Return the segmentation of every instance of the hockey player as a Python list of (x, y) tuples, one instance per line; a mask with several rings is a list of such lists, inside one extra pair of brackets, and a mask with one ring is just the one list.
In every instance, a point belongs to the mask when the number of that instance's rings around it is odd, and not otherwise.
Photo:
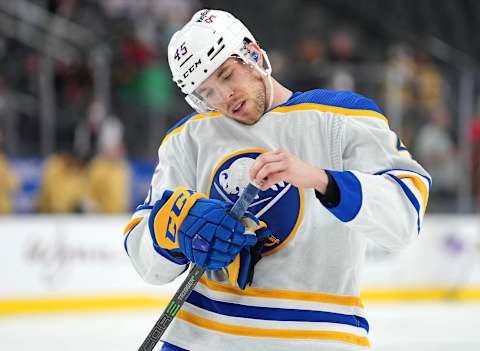
[[(429, 175), (411, 156), (396, 134), (389, 129), (387, 118), (372, 100), (351, 92), (336, 92), (319, 89), (293, 93), (272, 78), (268, 57), (245, 26), (228, 12), (202, 9), (184, 27), (173, 35), (168, 48), (169, 64), (175, 81), (196, 112), (186, 117), (168, 132), (159, 149), (159, 160), (145, 204), (139, 206), (126, 230), (125, 247), (136, 270), (147, 282), (166, 285), (186, 270), (189, 263), (193, 262), (208, 269), (166, 333), (162, 350), (190, 350), (195, 351), (234, 350), (364, 350), (370, 347), (367, 335), (369, 327), (359, 295), (359, 276), (368, 238), (391, 250), (401, 249), (418, 236), (427, 203), (430, 181)], [(256, 182), (263, 190), (251, 206), (245, 220), (238, 222), (228, 215), (228, 210), (250, 180)]]

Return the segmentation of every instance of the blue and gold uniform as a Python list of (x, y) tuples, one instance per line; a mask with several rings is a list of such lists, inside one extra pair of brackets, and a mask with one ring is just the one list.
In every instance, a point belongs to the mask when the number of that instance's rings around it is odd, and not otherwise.
[(431, 184), (430, 176), (411, 156), (396, 134), (390, 130), (386, 118), (374, 102), (358, 94), (317, 89), (302, 93), (296, 93), (285, 103), (269, 111), (255, 125), (244, 125), (215, 112), (188, 116), (170, 131), (159, 148), (159, 161), (146, 204), (137, 211), (126, 231), (125, 246), (136, 269), (145, 280), (154, 284), (164, 284), (173, 280), (187, 268), (184, 264), (171, 261), (154, 250), (147, 222), (152, 203), (161, 198), (163, 193), (185, 186), (208, 195), (212, 198), (234, 202), (248, 182), (248, 169), (255, 158), (263, 152), (284, 148), (309, 164), (328, 170), (337, 183), (340, 194), (339, 205), (327, 209), (316, 197), (313, 189), (302, 189), (284, 182), (263, 191), (250, 207), (251, 212), (268, 224), (271, 234), (262, 252), (263, 258), (256, 266), (252, 286), (242, 290), (214, 280), (212, 275), (204, 276), (166, 333), (165, 341), (189, 350), (200, 351), (223, 350), (363, 350), (369, 348), (368, 332), (369, 327), (359, 295), (360, 272), (368, 238), (391, 250), (402, 249), (419, 234)]

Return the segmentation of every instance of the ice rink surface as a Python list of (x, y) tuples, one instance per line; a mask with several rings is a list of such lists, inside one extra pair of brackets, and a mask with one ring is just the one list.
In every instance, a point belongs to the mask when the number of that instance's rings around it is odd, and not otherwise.
[[(141, 312), (126, 312), (59, 314), (7, 317), (0, 318), (0, 351), (129, 351), (137, 349), (159, 316), (160, 312), (150, 310)], [(480, 351), (480, 303), (437, 302), (435, 303), (398, 303), (392, 304), (366, 303), (370, 329), (370, 338), (374, 351)]]

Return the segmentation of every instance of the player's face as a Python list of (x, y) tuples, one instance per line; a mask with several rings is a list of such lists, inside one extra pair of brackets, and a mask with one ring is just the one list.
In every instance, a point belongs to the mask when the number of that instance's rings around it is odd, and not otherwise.
[(209, 78), (204, 81), (196, 91), (208, 104), (227, 116), (245, 124), (253, 124), (257, 122), (264, 113), (266, 109), (266, 101), (265, 84), (262, 76), (251, 64), (245, 64), (241, 59), (230, 58), (217, 69)]

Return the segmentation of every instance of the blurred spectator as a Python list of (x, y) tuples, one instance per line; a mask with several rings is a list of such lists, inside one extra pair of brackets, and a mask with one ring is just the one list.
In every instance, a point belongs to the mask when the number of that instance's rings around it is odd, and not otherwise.
[(302, 38), (299, 44), (299, 56), (298, 58), (302, 63), (313, 66), (318, 66), (325, 63), (325, 49), (324, 44), (320, 37), (316, 36), (307, 36)]
[(268, 51), (269, 60), (271, 61), (272, 71), (278, 76), (280, 81), (288, 80), (288, 75), (290, 67), (289, 68), (290, 63), (288, 58), (283, 51), (274, 49)]
[(385, 100), (388, 110), (386, 111), (394, 129), (401, 133), (402, 139), (406, 145), (413, 145), (413, 139), (415, 134), (426, 119), (421, 118), (422, 113), (418, 108), (416, 104), (414, 87), (415, 73), (415, 65), (413, 48), (403, 43), (398, 43), (391, 46), (388, 51), (388, 58), (386, 63), (385, 80)]
[(329, 38), (329, 60), (334, 63), (342, 63), (347, 64), (358, 63), (362, 61), (362, 58), (358, 50), (358, 40), (357, 33), (349, 28), (339, 28), (332, 32)]
[[(72, 41), (64, 32), (68, 26), (62, 21), (52, 21), (49, 31), (82, 53), (73, 61), (66, 63), (54, 59), (53, 84), (55, 91), (52, 101), (54, 112), (52, 128), (56, 137), (67, 134), (77, 127), (75, 150), (81, 161), (74, 157), (79, 164), (96, 158), (92, 165), (105, 156), (97, 148), (104, 120), (110, 115), (110, 107), (125, 126), (124, 144), (129, 156), (151, 160), (161, 135), (184, 115), (190, 112), (183, 102), (183, 96), (174, 87), (166, 62), (165, 48), (172, 33), (189, 18), (194, 11), (203, 7), (225, 7), (221, 1), (178, 0), (112, 0), (92, 1), (70, 0), (34, 0), (50, 12), (74, 23), (94, 35), (79, 35)], [(372, 27), (360, 17), (350, 18), (341, 8), (312, 1), (302, 2), (301, 7), (296, 1), (281, 1), (274, 7), (270, 17), (275, 22), (263, 21), (259, 28), (258, 40), (271, 43), (270, 57), (277, 76), (293, 89), (305, 91), (318, 86), (336, 90), (354, 90), (366, 96), (378, 96), (380, 88), (385, 87), (385, 101), (379, 101), (389, 118), (392, 128), (398, 132), (404, 142), (415, 150), (415, 141), (428, 139), (425, 135), (415, 138), (418, 131), (431, 135), (432, 122), (428, 116), (439, 110), (446, 99), (449, 106), (458, 106), (458, 79), (447, 54), (426, 45), (413, 48), (405, 44), (393, 46), (390, 50), (386, 67), (386, 86), (376, 78), (383, 72), (379, 58), (384, 58), (385, 48), (392, 40), (404, 40), (412, 45), (418, 33), (407, 27), (403, 29), (407, 35), (394, 35), (390, 32), (377, 33), (378, 27), (374, 22)], [(12, 111), (10, 140), (8, 151), (13, 150), (15, 156), (39, 156), (46, 129), (40, 113), (40, 108), (49, 94), (41, 94), (39, 81), (43, 59), (41, 49), (32, 48), (24, 36), (38, 35), (42, 42), (47, 40), (38, 33), (27, 31), (0, 41), (0, 73), (9, 89)], [(479, 122), (473, 122), (470, 129), (473, 146), (472, 170), (473, 188), (480, 203), (480, 155), (477, 132)], [(251, 16), (261, 16), (261, 6), (237, 3), (235, 11), (251, 12)], [(105, 68), (100, 74), (96, 63), (100, 56)], [(285, 27), (279, 19), (292, 19), (293, 26)], [(433, 193), (439, 185), (435, 176)], [(94, 54), (104, 50), (105, 56)], [(119, 154), (124, 158), (123, 145)], [(48, 139), (48, 145), (56, 143)], [(423, 143), (417, 149), (426, 148)]]
[[(156, 145), (158, 141), (158, 136), (163, 134), (166, 130), (165, 121), (165, 116), (174, 101), (173, 94), (174, 84), (165, 61), (158, 58), (158, 52), (155, 47), (148, 44), (131, 35), (122, 44), (121, 63), (117, 70), (114, 82), (117, 88), (114, 92), (115, 106), (124, 118), (125, 126), (129, 132), (126, 136), (126, 143), (129, 151), (141, 156), (146, 150), (145, 145)], [(139, 135), (143, 138), (144, 143), (138, 143)]]
[[(326, 61), (326, 56), (325, 47), (321, 37), (314, 35), (313, 36), (307, 35), (301, 39), (297, 46), (297, 50), (294, 51), (294, 55), (291, 59), (293, 66), (289, 69), (288, 81), (294, 90), (305, 91), (321, 86), (325, 86), (326, 81), (321, 81), (321, 77), (320, 72)], [(276, 62), (273, 59), (272, 62)]]
[(108, 213), (114, 213), (125, 212), (129, 210), (130, 194), (129, 195), (130, 183), (129, 165), (124, 156), (123, 135), (123, 127), (120, 121), (114, 117), (109, 117), (102, 122), (98, 140), (99, 154), (90, 163), (87, 169), (87, 191), (90, 210), (97, 212)]
[(442, 108), (431, 115), (431, 119), (422, 127), (418, 133), (415, 148), (415, 156), (422, 165), (431, 173), (433, 184), (430, 194), (430, 199), (429, 204), (432, 211), (442, 211), (453, 210), (454, 204), (452, 200), (455, 196), (457, 188), (460, 167), (455, 146), (448, 132), (448, 128), (450, 124), (450, 115), (446, 109)]
[(3, 136), (0, 130), (0, 214), (4, 214), (12, 212), (12, 197), (15, 191), (18, 187), (18, 181), (15, 175), (11, 169), (9, 165), (6, 157), (3, 153)]
[(27, 52), (25, 56), (21, 63), (21, 71), (16, 73), (18, 78), (17, 79), (17, 85), (15, 88), (19, 90), (29, 94), (34, 95), (38, 94), (38, 86), (39, 64), (39, 54), (34, 52)]
[(65, 131), (71, 133), (84, 117), (86, 113), (89, 102), (91, 98), (92, 84), (92, 78), (89, 70), (87, 66), (82, 64), (65, 64), (57, 61), (55, 68), (55, 84), (57, 107), (57, 134)]
[(477, 112), (476, 114), (470, 123), (469, 130), (469, 138), (472, 144), (471, 166), (472, 176), (472, 189), (473, 191), (477, 209), (480, 209), (480, 98), (479, 96), (477, 106)]
[(42, 177), (40, 188), (40, 194), (37, 203), (38, 211), (49, 213), (62, 213), (83, 212), (85, 207), (85, 179), (83, 165), (81, 161), (76, 155), (73, 150), (72, 143), (70, 140), (61, 140), (59, 143), (59, 152), (50, 155), (45, 161), (43, 166)]
[(427, 53), (421, 50), (417, 50), (415, 57), (415, 70), (414, 77), (415, 75), (416, 103), (429, 113), (434, 113), (442, 107), (443, 101), (443, 94), (442, 90), (443, 86), (442, 78), (438, 68)]
[(74, 147), (81, 159), (86, 162), (92, 159), (98, 152), (98, 141), (101, 131), (103, 122), (106, 120), (106, 108), (99, 100), (93, 100), (88, 108), (87, 116), (84, 120), (80, 121), (75, 130), (74, 143)]
[(124, 42), (122, 50), (124, 61), (121, 92), (122, 96), (126, 99), (134, 102), (154, 111), (158, 111), (167, 106), (171, 99), (173, 84), (168, 69), (157, 58), (157, 54), (154, 48), (135, 38), (131, 37)]
[(329, 89), (336, 90), (343, 90), (354, 91), (355, 89), (355, 82), (353, 76), (346, 70), (340, 69), (336, 69), (331, 77), (331, 81), (329, 85)]
[(12, 61), (11, 65), (7, 65), (10, 71), (8, 83), (12, 92), (18, 92), (26, 96), (30, 97), (34, 104), (33, 108), (29, 108), (18, 100), (11, 100), (15, 109), (15, 121), (16, 133), (19, 139), (17, 142), (18, 149), (14, 153), (34, 154), (39, 151), (40, 139), (40, 107), (35, 106), (37, 102), (35, 96), (39, 95), (39, 55), (29, 50), (24, 49), (22, 55), (17, 58), (18, 62)]

